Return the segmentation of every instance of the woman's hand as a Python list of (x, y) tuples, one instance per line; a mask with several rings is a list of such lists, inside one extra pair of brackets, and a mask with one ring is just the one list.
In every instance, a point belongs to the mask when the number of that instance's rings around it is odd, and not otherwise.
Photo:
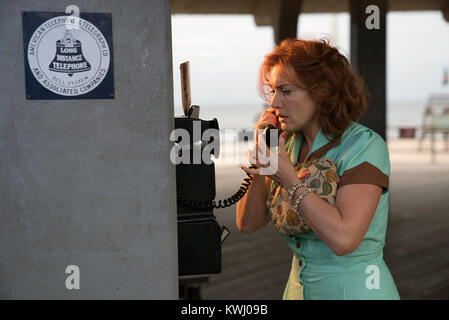
[(278, 129), (280, 129), (280, 125), (278, 120), (275, 114), (276, 112), (275, 108), (269, 107), (268, 109), (264, 110), (258, 122), (257, 121), (254, 127), (255, 131), (258, 129), (263, 129), (270, 125)]
[[(260, 150), (259, 145), (259, 139), (263, 130), (269, 126), (276, 128), (279, 130), (280, 126), (279, 122), (276, 116), (276, 110), (270, 106), (270, 107), (264, 110), (260, 118), (254, 126), (254, 138), (253, 140), (255, 144), (252, 151), (249, 149), (248, 159), (259, 159), (258, 155), (261, 153), (255, 153), (255, 150)], [(263, 164), (257, 161), (256, 167), (267, 167)]]
[[(287, 188), (296, 183), (300, 181), (292, 164), (290, 158), (289, 153), (285, 149), (285, 131), (279, 137), (279, 146), (277, 156), (277, 164), (275, 160), (274, 163), (261, 163), (259, 160), (261, 159), (257, 155), (260, 155), (260, 152), (256, 153), (256, 157), (252, 156), (253, 162), (255, 158), (254, 166), (257, 167), (253, 169), (247, 168), (244, 166), (241, 167), (246, 173), (254, 175), (264, 175), (274, 180), (283, 186), (283, 188)], [(261, 168), (265, 168), (277, 165), (277, 168), (272, 168), (271, 172), (272, 171), (276, 172), (273, 174), (264, 174), (263, 170), (261, 173)], [(266, 151), (266, 159), (270, 160), (270, 149), (265, 146)], [(256, 150), (261, 151), (257, 147)], [(270, 170), (264, 170), (266, 172)], [(254, 149), (253, 152), (254, 155)]]

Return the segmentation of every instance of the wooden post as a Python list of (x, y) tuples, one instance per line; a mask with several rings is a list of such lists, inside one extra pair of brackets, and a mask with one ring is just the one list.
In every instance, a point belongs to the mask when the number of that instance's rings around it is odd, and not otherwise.
[[(371, 99), (368, 100), (368, 109), (359, 122), (375, 131), (386, 140), (386, 26), (387, 0), (350, 0), (351, 28), (351, 64), (355, 72), (362, 76), (366, 84), (371, 95)], [(374, 14), (366, 8), (371, 5), (378, 7), (379, 28), (369, 29), (366, 24), (367, 19)]]
[(298, 18), (300, 11), (302, 0), (280, 0), (276, 11), (273, 17), (273, 25), (274, 39), (276, 44), (280, 44), (281, 41), (287, 38), (297, 38), (297, 32)]

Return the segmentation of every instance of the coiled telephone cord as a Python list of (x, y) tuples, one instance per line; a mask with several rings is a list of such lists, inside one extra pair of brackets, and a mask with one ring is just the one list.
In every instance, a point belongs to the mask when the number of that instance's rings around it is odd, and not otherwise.
[[(225, 208), (231, 206), (239, 201), (246, 193), (250, 185), (254, 179), (254, 177), (247, 173), (247, 176), (243, 179), (244, 181), (237, 192), (233, 195), (223, 200), (218, 200), (218, 206), (215, 200), (204, 202), (199, 202), (194, 200), (190, 200), (180, 197), (178, 199), (178, 203), (185, 207), (192, 208), (190, 209), (210, 210), (214, 209)], [(248, 168), (256, 168), (253, 164)]]

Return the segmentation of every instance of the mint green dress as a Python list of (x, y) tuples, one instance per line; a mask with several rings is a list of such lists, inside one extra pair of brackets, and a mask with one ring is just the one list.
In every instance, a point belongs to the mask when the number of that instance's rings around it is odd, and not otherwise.
[[(312, 230), (294, 235), (278, 234), (286, 240), (293, 253), (292, 266), (283, 295), (283, 300), (308, 300), (323, 299), (327, 300), (348, 299), (400, 299), (393, 277), (383, 259), (383, 250), (388, 219), (389, 195), (388, 186), (390, 171), (389, 153), (383, 138), (372, 130), (363, 125), (353, 121), (346, 129), (341, 137), (335, 141), (328, 140), (320, 128), (315, 138), (306, 160), (316, 157), (324, 157), (333, 159), (337, 168), (340, 178), (338, 187), (352, 183), (368, 183), (382, 186), (382, 193), (375, 214), (363, 239), (358, 248), (349, 254), (338, 257)], [(299, 151), (304, 137), (302, 132), (286, 134), (286, 149), (290, 155), (293, 165), (297, 162)], [(271, 219), (271, 210), (266, 208)]]

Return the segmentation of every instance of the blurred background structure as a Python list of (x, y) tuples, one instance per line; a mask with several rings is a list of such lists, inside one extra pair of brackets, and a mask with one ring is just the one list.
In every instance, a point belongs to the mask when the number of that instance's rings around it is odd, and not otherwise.
[[(217, 199), (222, 199), (236, 193), (245, 175), (238, 165), (245, 162), (244, 157), (248, 145), (234, 137), (244, 130), (250, 131), (267, 104), (258, 95), (256, 90), (257, 72), (265, 54), (269, 53), (275, 44), (288, 37), (309, 38), (330, 38), (333, 45), (349, 58), (353, 67), (364, 79), (372, 96), (367, 112), (360, 122), (379, 133), (387, 142), (391, 161), (389, 222), (384, 253), (385, 260), (393, 275), (402, 299), (449, 299), (449, 231), (449, 205), (445, 199), (449, 184), (449, 156), (447, 138), (449, 130), (449, 87), (448, 83), (449, 51), (449, 1), (400, 0), (380, 1), (291, 0), (217, 1), (172, 0), (173, 66), (175, 114), (182, 115), (178, 64), (188, 60), (191, 65), (192, 104), (201, 105), (200, 118), (207, 119), (217, 118), (223, 132), (221, 156), (216, 161)], [(256, 232), (247, 234), (239, 232), (235, 225), (235, 206), (214, 211), (218, 220), (232, 231), (223, 245), (223, 273), (206, 277), (200, 286), (202, 299), (280, 299), (290, 270), (292, 254), (271, 223)], [(364, 10), (371, 5), (379, 7), (380, 29), (366, 29), (365, 21), (373, 12)]]

